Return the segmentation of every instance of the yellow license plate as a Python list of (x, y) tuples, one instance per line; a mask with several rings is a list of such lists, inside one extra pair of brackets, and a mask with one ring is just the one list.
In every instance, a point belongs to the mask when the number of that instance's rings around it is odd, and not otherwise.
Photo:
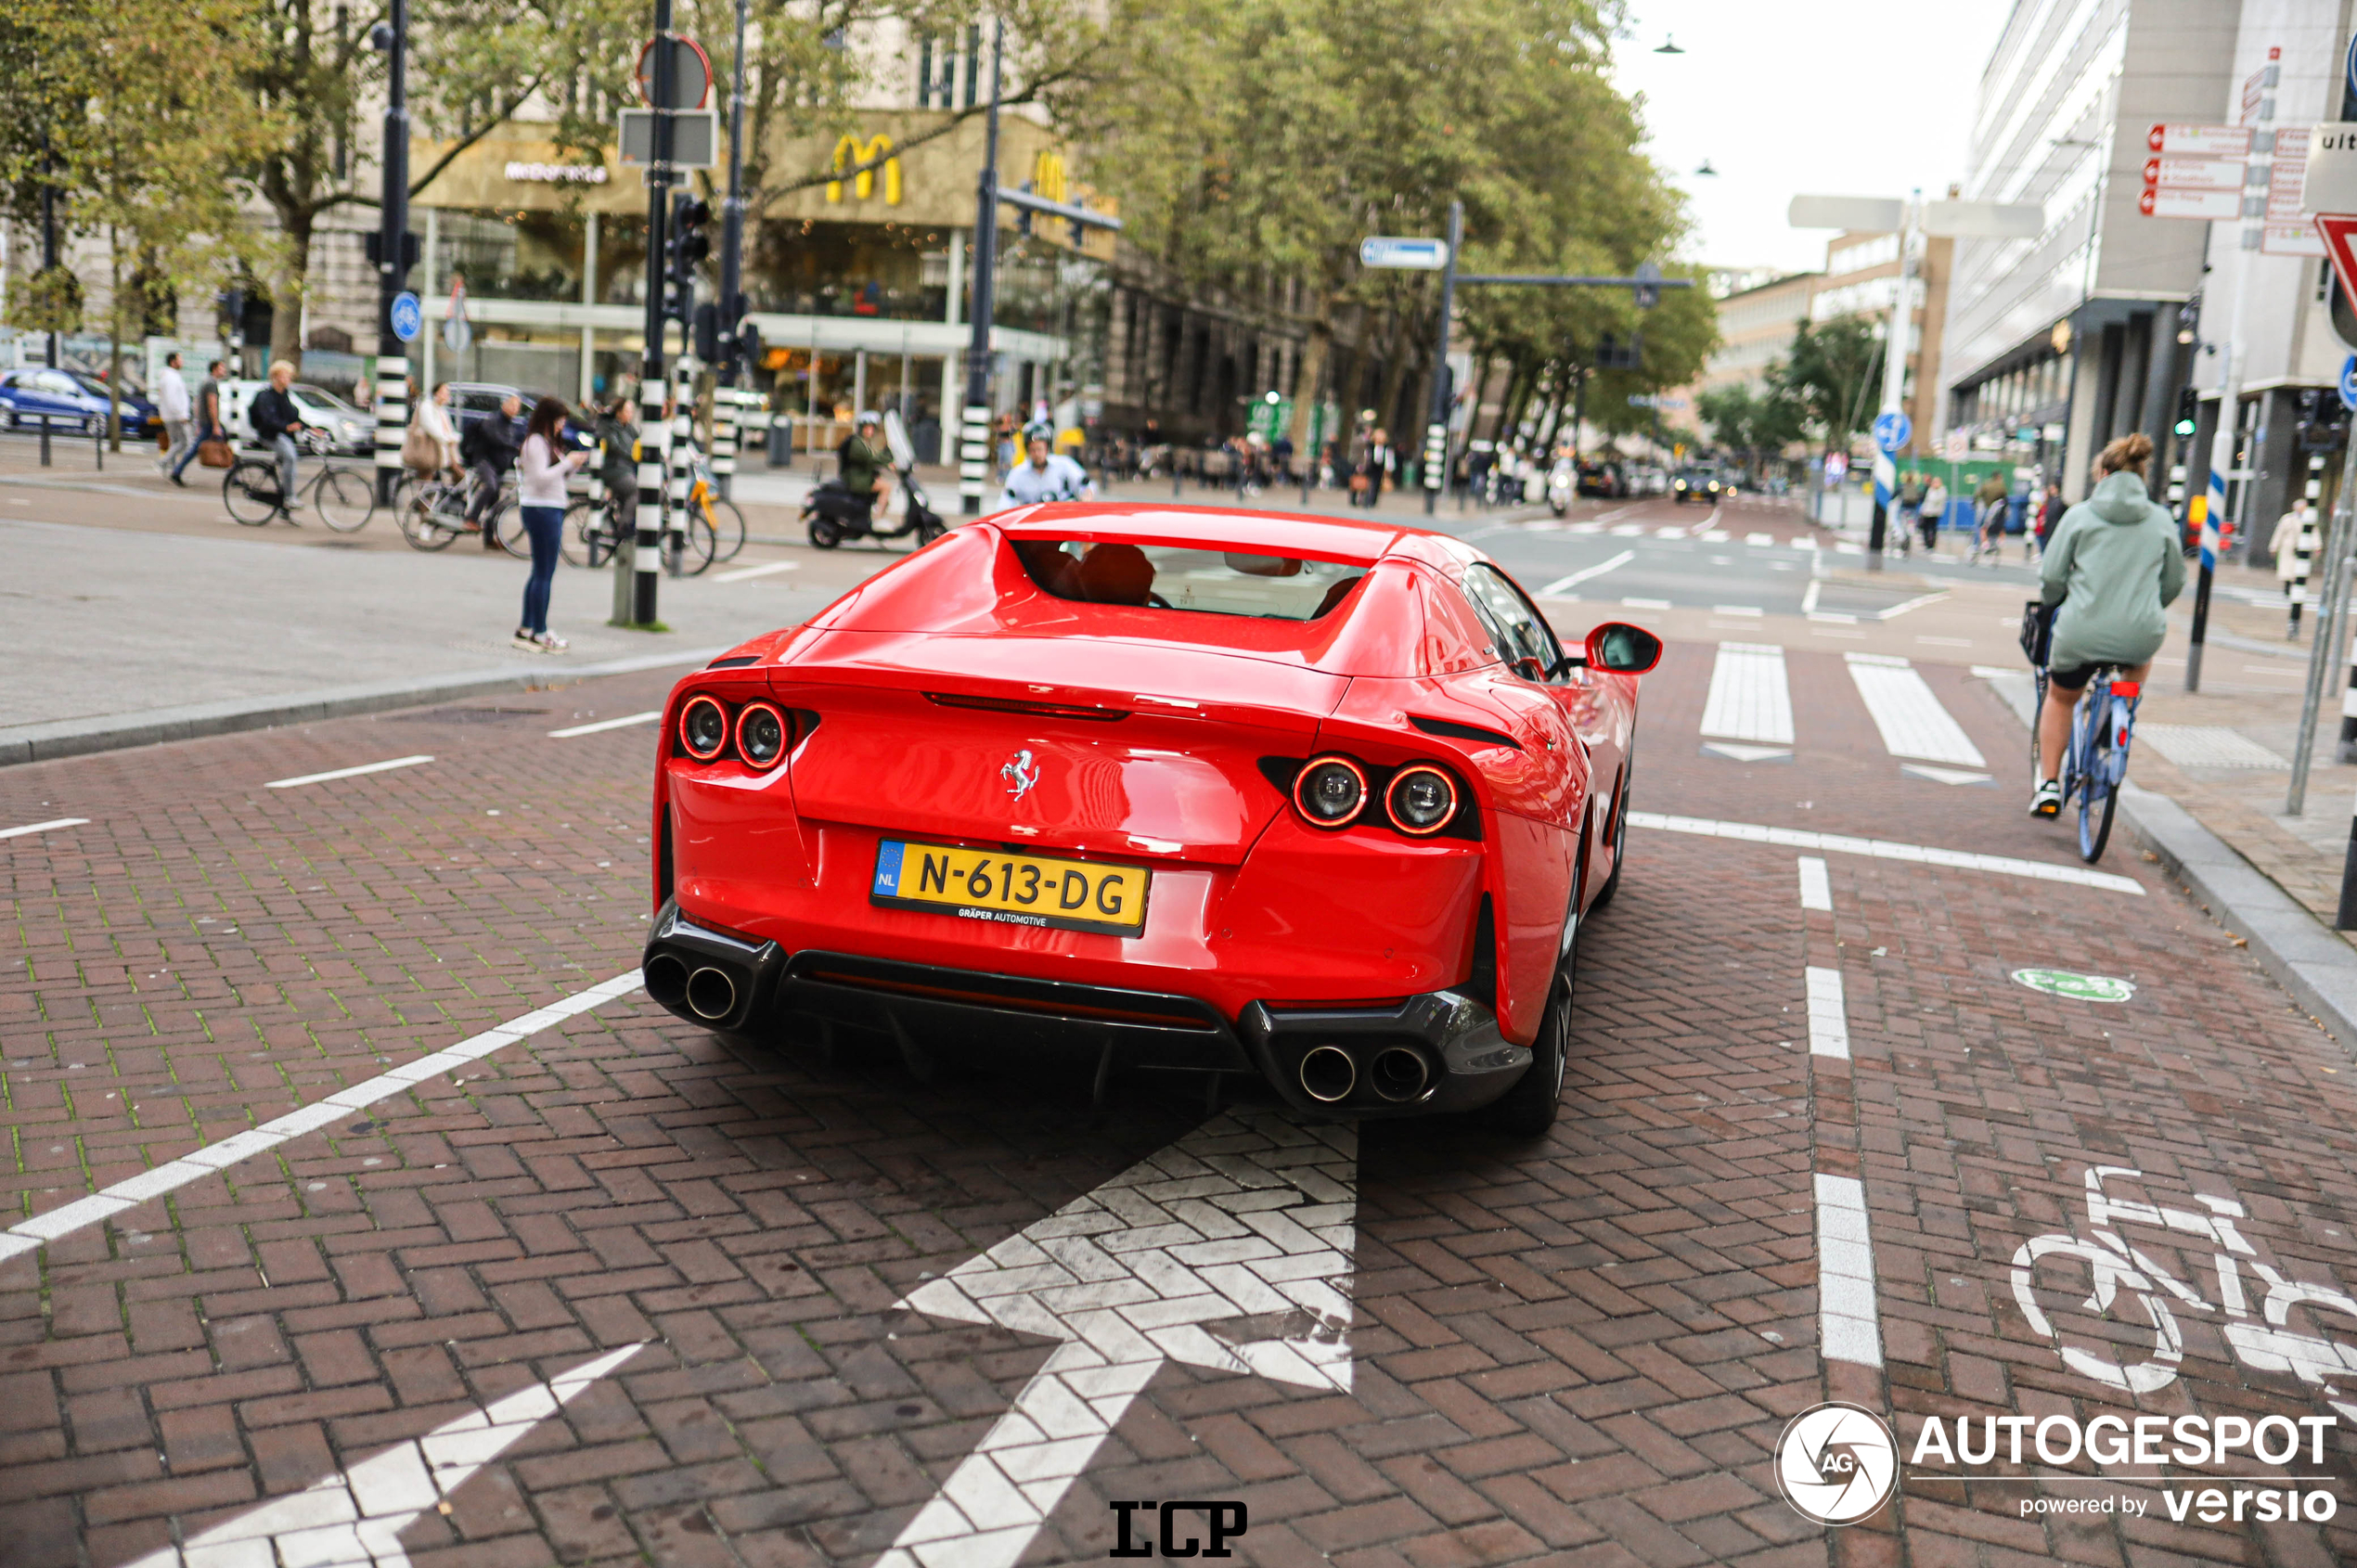
[(870, 902), (1000, 923), (1134, 936), (1142, 932), (1149, 875), (1145, 868), (885, 840), (880, 843)]

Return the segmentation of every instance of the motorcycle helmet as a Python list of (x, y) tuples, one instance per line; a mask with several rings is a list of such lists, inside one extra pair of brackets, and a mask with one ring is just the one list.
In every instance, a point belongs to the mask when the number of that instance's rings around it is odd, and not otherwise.
[(855, 427), (862, 429), (882, 424), (882, 416), (873, 410), (860, 410), (855, 417)]

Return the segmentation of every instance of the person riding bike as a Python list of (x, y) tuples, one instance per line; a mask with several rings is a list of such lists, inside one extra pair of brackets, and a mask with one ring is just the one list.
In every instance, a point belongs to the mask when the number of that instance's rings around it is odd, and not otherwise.
[(296, 370), (290, 362), (279, 361), (270, 366), (267, 386), (251, 400), (247, 417), (258, 439), (275, 450), (280, 484), (280, 512), (289, 516), (303, 508), (298, 495), (299, 453), (297, 439), (308, 430), (288, 391)]
[(994, 511), (1043, 502), (1093, 499), (1096, 493), (1093, 482), (1080, 464), (1069, 456), (1051, 453), (1053, 431), (1045, 422), (1035, 422), (1025, 431), (1027, 460), (1011, 469)]
[(2041, 602), (2054, 608), (2046, 699), (2038, 722), (2040, 773), (2029, 810), (2034, 816), (2054, 817), (2061, 808), (2059, 775), (2070, 737), (2074, 705), (2102, 665), (2119, 666), (2123, 680), (2142, 683), (2167, 634), (2164, 610), (2183, 591), (2186, 571), (2174, 523), (2166, 508), (2150, 500), (2145, 472), (2155, 448), (2147, 436), (2138, 433), (2115, 440), (2104, 448), (2095, 466), (2096, 485), (2086, 500), (2067, 509), (2056, 526), (2041, 564)]
[(891, 454), (880, 437), (881, 417), (872, 411), (861, 411), (857, 415), (855, 433), (845, 438), (838, 449), (838, 482), (844, 490), (870, 500), (870, 518), (889, 506), (891, 481), (887, 476), (895, 472)]

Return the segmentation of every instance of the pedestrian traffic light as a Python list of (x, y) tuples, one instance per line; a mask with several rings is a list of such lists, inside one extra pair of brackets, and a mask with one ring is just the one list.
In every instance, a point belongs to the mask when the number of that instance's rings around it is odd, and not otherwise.
[(674, 196), (670, 225), (665, 243), (667, 274), (672, 288), (669, 314), (685, 324), (691, 319), (696, 269), (711, 252), (711, 238), (705, 228), (713, 213), (709, 203), (684, 191)]
[(761, 368), (765, 354), (765, 346), (757, 328), (751, 321), (741, 321), (734, 342), (744, 367), (749, 372)]
[(2195, 433), (2197, 424), (2198, 398), (2195, 389), (2188, 387), (2181, 389), (2177, 417), (2172, 428), (2175, 434), (2182, 438), (2189, 438)]
[(692, 336), (695, 356), (709, 366), (718, 365), (722, 353), (719, 328), (719, 307), (711, 301), (694, 305), (692, 312)]
[(2339, 446), (2348, 433), (2349, 415), (2336, 390), (2313, 388), (2300, 390), (2296, 398), (2296, 433), (2299, 449), (2312, 453), (2328, 451)]

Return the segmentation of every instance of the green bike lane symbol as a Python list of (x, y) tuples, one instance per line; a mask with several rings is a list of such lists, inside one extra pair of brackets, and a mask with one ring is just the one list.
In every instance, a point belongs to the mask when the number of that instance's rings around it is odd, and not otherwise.
[(2132, 983), (2113, 977), (2083, 974), (2050, 969), (2028, 968), (2012, 971), (2011, 978), (2016, 983), (2035, 991), (2067, 999), (2118, 1003), (2132, 1000), (2135, 988)]

